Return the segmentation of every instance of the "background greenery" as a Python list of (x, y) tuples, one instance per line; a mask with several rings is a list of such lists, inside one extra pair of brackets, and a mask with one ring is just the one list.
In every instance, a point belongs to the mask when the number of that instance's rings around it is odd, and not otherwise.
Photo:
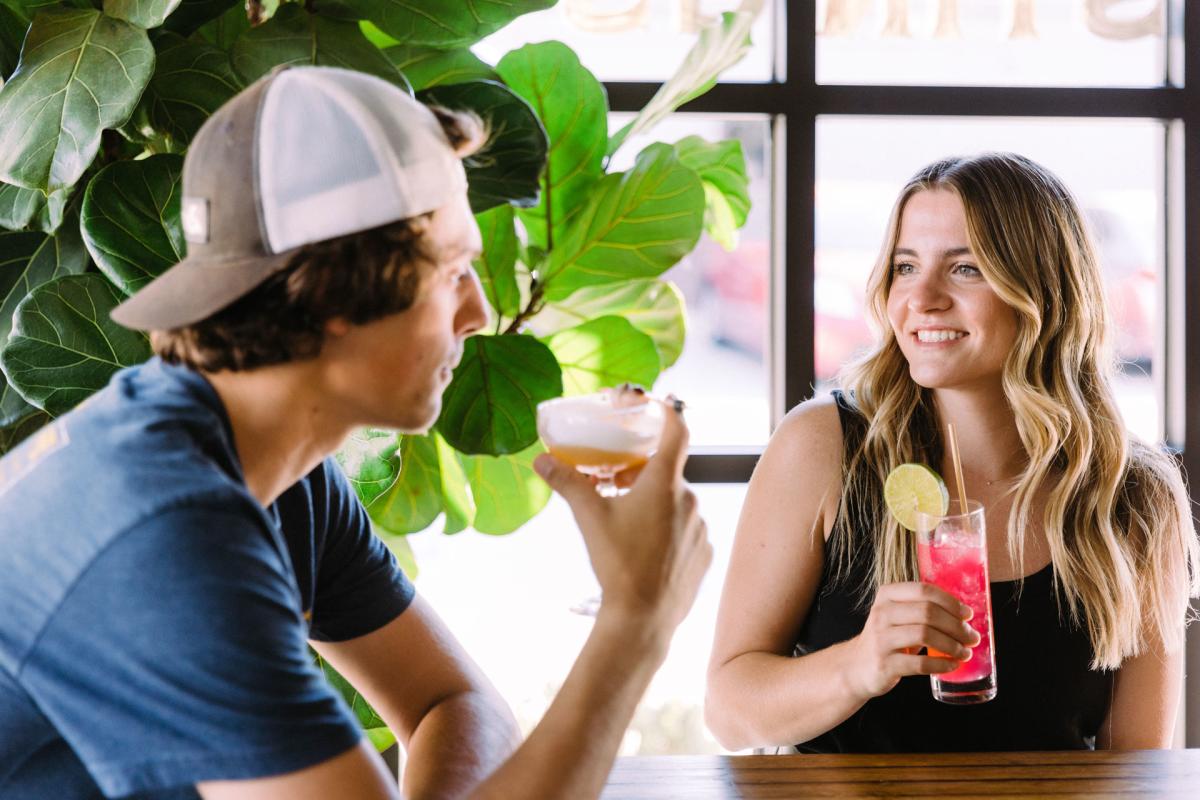
[[(0, 0), (0, 382), (0, 454), (107, 383), (114, 372), (151, 356), (147, 339), (110, 321), (110, 309), (186, 255), (180, 220), (182, 153), (205, 119), (226, 100), (280, 63), (340, 66), (380, 76), (425, 102), (477, 112), (493, 132), (486, 147), (467, 161), (470, 200), (484, 238), (484, 254), (475, 264), (496, 324), (468, 341), (434, 429), (422, 437), (365, 429), (337, 455), (370, 514), (376, 531), (415, 574), (405, 536), (442, 520), (443, 532), (510, 533), (541, 511), (550, 493), (530, 467), (537, 452), (536, 405), (542, 400), (630, 381), (650, 386), (681, 354), (687, 325), (680, 292), (661, 275), (694, 248), (703, 230), (730, 249), (749, 209), (746, 171), (739, 141), (708, 142), (698, 137), (645, 146), (625, 172), (609, 169), (617, 150), (703, 91), (746, 52), (754, 11), (728, 13), (702, 34), (676, 74), (630, 123), (610, 137), (605, 89), (567, 46), (554, 41), (525, 45), (490, 65), (473, 56), (470, 45), (525, 13), (552, 6), (555, 0), (462, 1), (340, 0), (241, 5), (233, 0)], [(335, 679), (378, 744), (388, 743), (380, 721), (339, 677)]]

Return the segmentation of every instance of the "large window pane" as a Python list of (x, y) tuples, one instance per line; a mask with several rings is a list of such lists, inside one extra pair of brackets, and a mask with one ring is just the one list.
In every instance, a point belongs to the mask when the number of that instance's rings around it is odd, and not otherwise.
[[(724, 13), (740, 6), (739, 0), (560, 0), (553, 8), (523, 16), (473, 47), (474, 52), (489, 63), (495, 63), (507, 52), (528, 43), (554, 39), (564, 42), (577, 52), (582, 63), (602, 81), (663, 81), (673, 75), (696, 40), (697, 31)], [(743, 60), (722, 74), (722, 80), (756, 82), (772, 80), (772, 2), (768, 0), (751, 32), (753, 47)]]
[(821, 0), (818, 7), (817, 50), (817, 78), (819, 83), (873, 84), (1049, 86), (1154, 86), (1165, 82), (1165, 0), (1119, 0), (1115, 2), (1044, 0)]
[[(675, 142), (694, 134), (713, 142), (731, 138), (741, 141), (750, 183), (751, 209), (734, 250), (727, 251), (703, 233), (698, 248), (663, 276), (681, 288), (688, 313), (688, 332), (684, 350), (679, 360), (662, 374), (655, 388), (662, 393), (673, 392), (688, 402), (692, 446), (743, 446), (764, 444), (770, 432), (769, 381), (767, 351), (770, 299), (770, 179), (771, 147), (770, 124), (765, 116), (722, 116), (699, 114), (674, 114), (644, 136), (630, 139), (615, 156), (612, 170), (628, 169), (641, 148), (654, 141)], [(630, 114), (612, 114), (609, 125), (614, 132), (629, 121)]]
[(902, 185), (921, 167), (944, 156), (1002, 149), (1022, 153), (1052, 170), (1072, 189), (1088, 217), (1097, 241), (1116, 330), (1117, 355), (1123, 361), (1117, 384), (1118, 402), (1128, 426), (1147, 440), (1158, 441), (1163, 435), (1154, 377), (1161, 361), (1156, 352), (1162, 322), (1160, 296), (1163, 272), (1163, 167), (1165, 134), (1161, 122), (1136, 121), (830, 117), (817, 120), (816, 277), (816, 352), (818, 380), (827, 384), (844, 361), (872, 340), (863, 316), (863, 293), (867, 277), (878, 254), (891, 205)]
[[(469, 531), (449, 538), (432, 530), (410, 537), (419, 567), (418, 591), (428, 599), (512, 707), (525, 733), (538, 721), (565, 678), (591, 628), (592, 620), (568, 612), (569, 607), (597, 590), (584, 548), (568, 506), (556, 496), (539, 516), (511, 536), (491, 537)], [(721, 750), (703, 725), (702, 710), (706, 664), (710, 650), (720, 592), (745, 491), (744, 485), (705, 484), (694, 486), (714, 547), (714, 561), (702, 584), (696, 604), (675, 635), (668, 658), (652, 682), (622, 746), (622, 754), (713, 753)]]

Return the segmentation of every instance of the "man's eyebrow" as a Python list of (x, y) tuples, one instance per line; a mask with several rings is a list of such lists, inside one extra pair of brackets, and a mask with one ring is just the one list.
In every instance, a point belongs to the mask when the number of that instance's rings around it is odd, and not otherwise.
[[(957, 247), (942, 251), (941, 258), (948, 258), (966, 255), (971, 255), (971, 251), (969, 247)], [(897, 248), (892, 255), (918, 256), (917, 251), (907, 248)]]

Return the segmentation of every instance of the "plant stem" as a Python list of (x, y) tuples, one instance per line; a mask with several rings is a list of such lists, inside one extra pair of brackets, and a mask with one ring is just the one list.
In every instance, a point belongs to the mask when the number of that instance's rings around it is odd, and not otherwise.
[(530, 300), (526, 307), (519, 312), (504, 332), (505, 335), (519, 333), (524, 323), (541, 311), (544, 306), (543, 296), (544, 292), (544, 284), (534, 282), (531, 291)]

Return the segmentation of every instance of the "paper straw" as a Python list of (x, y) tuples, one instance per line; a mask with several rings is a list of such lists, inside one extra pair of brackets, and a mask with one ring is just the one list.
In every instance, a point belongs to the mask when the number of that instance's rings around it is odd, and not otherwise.
[(967, 514), (969, 510), (967, 504), (967, 499), (962, 470), (961, 460), (958, 447), (953, 423), (948, 423), (948, 439), (951, 451), (952, 462), (954, 467), (960, 502), (960, 514)]

